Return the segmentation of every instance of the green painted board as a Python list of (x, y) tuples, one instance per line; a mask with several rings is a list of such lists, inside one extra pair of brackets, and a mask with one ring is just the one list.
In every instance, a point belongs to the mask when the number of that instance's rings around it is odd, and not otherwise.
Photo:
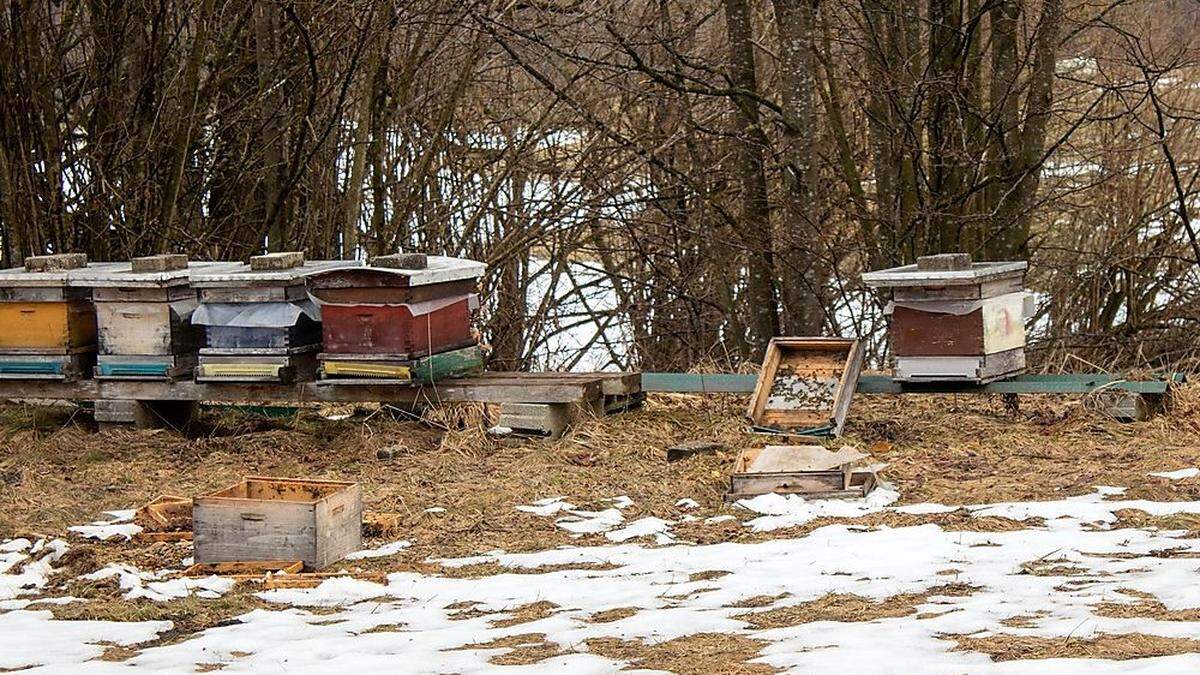
[[(1108, 388), (1143, 394), (1164, 394), (1171, 383), (1183, 382), (1183, 374), (1172, 373), (1159, 380), (1126, 381), (1115, 375), (1097, 374), (1029, 374), (983, 385), (951, 383), (900, 384), (885, 375), (861, 375), (856, 392), (862, 394), (942, 393), (1026, 394), (1039, 393), (1084, 394), (1103, 388)], [(758, 376), (753, 374), (711, 374), (644, 372), (642, 376), (642, 392), (702, 393), (752, 393)]]
[(481, 350), (477, 345), (465, 348), (436, 354), (414, 360), (410, 366), (411, 377), (414, 383), (426, 384), (477, 373), (482, 371), (483, 363), (483, 356)]

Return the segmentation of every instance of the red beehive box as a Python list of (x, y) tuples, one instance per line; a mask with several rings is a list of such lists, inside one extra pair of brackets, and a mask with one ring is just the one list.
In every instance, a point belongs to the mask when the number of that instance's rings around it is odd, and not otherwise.
[(390, 305), (325, 305), (322, 312), (323, 324), (323, 350), (328, 353), (372, 354), (390, 358), (409, 359), (459, 348), (476, 343), (471, 332), (470, 319), (477, 304), (476, 295), (464, 295), (456, 298), (421, 303)]
[(476, 342), (471, 330), (471, 318), (478, 305), (478, 296), (474, 294), (475, 284), (486, 268), (477, 261), (429, 255), (426, 267), (419, 269), (368, 267), (335, 270), (313, 276), (309, 281), (310, 292), (321, 302), (323, 334), (323, 354), (371, 355), (380, 359), (407, 360), (468, 346)]

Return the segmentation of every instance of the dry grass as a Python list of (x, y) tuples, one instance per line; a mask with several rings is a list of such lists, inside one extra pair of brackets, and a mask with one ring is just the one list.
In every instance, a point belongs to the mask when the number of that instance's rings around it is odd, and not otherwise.
[(1129, 528), (1146, 529), (1165, 531), (1185, 531), (1184, 538), (1200, 538), (1200, 514), (1188, 513), (1161, 515), (1153, 515), (1139, 509), (1122, 509), (1114, 512), (1118, 519), (1112, 526), (1113, 529)]
[[(359, 562), (364, 569), (413, 570), (455, 575), (496, 573), (498, 568), (428, 569), (425, 558), (467, 555), (498, 548), (515, 552), (605, 541), (596, 534), (574, 540), (550, 519), (516, 511), (512, 506), (559, 494), (583, 508), (607, 508), (602, 498), (627, 493), (636, 503), (624, 511), (630, 520), (648, 515), (677, 520), (676, 500), (687, 496), (702, 503), (693, 513), (702, 518), (732, 511), (720, 501), (736, 452), (762, 441), (743, 432), (744, 396), (654, 395), (643, 410), (607, 418), (582, 420), (565, 439), (500, 445), (482, 431), (489, 412), (478, 406), (449, 406), (429, 412), (436, 424), (424, 424), (366, 406), (354, 418), (332, 422), (309, 410), (286, 420), (269, 420), (232, 412), (210, 413), (191, 438), (172, 432), (118, 431), (96, 434), (86, 416), (66, 408), (0, 407), (0, 536), (62, 534), (67, 526), (95, 519), (100, 510), (133, 507), (163, 493), (196, 494), (227, 485), (247, 473), (359, 479), (368, 509), (399, 514), (396, 531), (415, 544), (401, 556)], [(1172, 414), (1132, 425), (1110, 421), (1067, 398), (1023, 396), (1019, 415), (1005, 409), (997, 396), (861, 396), (855, 400), (845, 438), (889, 464), (884, 476), (898, 486), (904, 502), (982, 503), (1006, 500), (1053, 499), (1090, 492), (1095, 484), (1128, 485), (1130, 496), (1166, 500), (1200, 499), (1200, 480), (1167, 481), (1146, 473), (1200, 464), (1200, 385), (1181, 388)], [(976, 518), (962, 512), (922, 515), (885, 513), (854, 519), (820, 519), (798, 528), (755, 534), (737, 522), (680, 524), (674, 528), (681, 540), (705, 543), (799, 536), (830, 523), (889, 528), (932, 523), (946, 529), (1005, 531), (1039, 524), (998, 518)], [(111, 552), (125, 561), (168, 559), (187, 549), (150, 549), (146, 543), (99, 546), (98, 562), (105, 563)], [(667, 464), (665, 447), (699, 437), (723, 443), (729, 450)], [(1135, 522), (1200, 532), (1200, 520), (1143, 520)], [(378, 460), (376, 450), (392, 448), (394, 459)], [(445, 514), (425, 513), (430, 506), (445, 507)]]
[(359, 634), (389, 633), (405, 631), (405, 624), (389, 623), (391, 624), (379, 624), (363, 631)]
[(1052, 558), (1044, 557), (1022, 563), (1020, 567), (1020, 574), (1045, 577), (1074, 576), (1085, 576), (1093, 573), (1089, 570), (1075, 565), (1067, 558)]
[(789, 596), (788, 592), (775, 595), (759, 595), (748, 597), (725, 606), (731, 608), (757, 608), (769, 606), (781, 599)]
[(1118, 589), (1118, 592), (1131, 597), (1137, 598), (1137, 602), (1106, 602), (1096, 605), (1093, 609), (1093, 613), (1099, 616), (1111, 618), (1146, 619), (1165, 621), (1200, 622), (1200, 608), (1169, 609), (1154, 595), (1132, 589)]
[(507, 651), (491, 657), (488, 662), (498, 665), (530, 665), (566, 653), (556, 644), (547, 641), (544, 633), (528, 633), (499, 638), (483, 643), (471, 643), (458, 648), (462, 650), (503, 649)]
[(756, 675), (778, 672), (773, 666), (747, 662), (759, 656), (766, 643), (740, 635), (701, 633), (651, 645), (637, 640), (623, 640), (615, 638), (593, 638), (586, 641), (589, 652), (615, 660), (628, 662), (634, 668), (669, 671), (678, 675), (707, 675), (711, 673), (722, 673), (726, 675)]
[(1114, 660), (1124, 660), (1155, 657), (1200, 652), (1200, 640), (1165, 637), (1138, 633), (1124, 634), (1102, 634), (1086, 639), (1071, 637), (1050, 638), (1007, 635), (994, 635), (983, 637), (945, 636), (957, 642), (956, 651), (972, 651), (988, 654), (994, 661), (1004, 661), (1061, 658), (1084, 658)]
[(584, 620), (590, 623), (609, 623), (621, 620), (637, 614), (640, 610), (635, 607), (620, 607), (593, 613)]
[(852, 594), (839, 594), (831, 593), (814, 600), (763, 611), (747, 613), (732, 617), (751, 624), (757, 629), (774, 629), (821, 621), (850, 622), (864, 622), (887, 618), (896, 618), (916, 614), (917, 607), (928, 602), (931, 596), (962, 596), (971, 594), (975, 589), (966, 584), (951, 584), (930, 588), (923, 592), (894, 595), (879, 601)]
[(1003, 626), (1014, 628), (1034, 628), (1037, 624), (1037, 620), (1047, 615), (1046, 611), (1040, 611), (1028, 614), (1015, 615), (998, 622)]
[(549, 601), (539, 601), (519, 606), (513, 609), (504, 611), (508, 618), (492, 620), (491, 625), (496, 628), (505, 628), (542, 619), (551, 616), (559, 606)]

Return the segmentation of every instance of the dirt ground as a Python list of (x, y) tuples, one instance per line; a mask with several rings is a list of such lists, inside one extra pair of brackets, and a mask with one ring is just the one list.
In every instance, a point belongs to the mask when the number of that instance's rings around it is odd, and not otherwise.
[[(210, 409), (189, 436), (169, 431), (98, 431), (86, 410), (13, 404), (0, 410), (0, 538), (22, 535), (64, 535), (68, 526), (95, 520), (103, 510), (135, 507), (162, 493), (193, 495), (232, 484), (246, 474), (355, 479), (363, 484), (366, 509), (399, 513), (402, 536), (414, 543), (409, 560), (467, 555), (499, 548), (510, 551), (541, 550), (560, 544), (604, 543), (602, 534), (573, 540), (550, 519), (514, 510), (514, 506), (561, 495), (581, 507), (607, 508), (606, 498), (627, 494), (635, 503), (624, 513), (629, 520), (647, 515), (678, 519), (677, 500), (690, 497), (702, 505), (693, 515), (732, 513), (721, 500), (737, 450), (764, 441), (745, 432), (743, 396), (655, 395), (638, 411), (584, 421), (560, 441), (497, 442), (484, 432), (489, 412), (477, 406), (458, 406), (431, 412), (429, 421), (397, 419), (381, 410), (339, 410), (346, 419), (326, 419), (330, 411), (306, 410), (291, 418), (271, 419), (226, 409)], [(1108, 419), (1077, 397), (1022, 396), (1016, 411), (998, 396), (859, 396), (854, 403), (844, 438), (829, 444), (854, 443), (888, 466), (880, 474), (898, 488), (904, 503), (972, 504), (1014, 500), (1049, 500), (1091, 492), (1094, 485), (1127, 486), (1126, 499), (1200, 500), (1200, 479), (1168, 480), (1146, 474), (1200, 465), (1200, 385), (1179, 387), (1166, 413), (1146, 422), (1123, 423)], [(700, 438), (725, 443), (727, 450), (668, 463), (666, 446)], [(704, 530), (706, 543), (755, 537), (734, 521)], [(108, 543), (105, 554), (137, 559), (152, 545)], [(953, 514), (933, 516), (944, 526), (953, 526)], [(392, 450), (391, 459), (379, 459), (381, 449)], [(783, 530), (766, 536), (791, 536), (797, 533)]]

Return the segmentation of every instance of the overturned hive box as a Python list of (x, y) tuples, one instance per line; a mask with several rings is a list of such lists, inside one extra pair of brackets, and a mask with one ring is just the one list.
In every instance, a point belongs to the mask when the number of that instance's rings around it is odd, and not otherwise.
[[(43, 379), (69, 381), (89, 377), (94, 362), (97, 345), (97, 325), (90, 289), (69, 286), (71, 279), (90, 267), (82, 253), (28, 257), (23, 267), (0, 270), (0, 379)], [(92, 264), (91, 268), (102, 268), (105, 264)]]
[(95, 373), (97, 379), (174, 379), (190, 375), (195, 365), (197, 352), (203, 340), (203, 331), (190, 320), (198, 304), (195, 290), (190, 285), (191, 275), (227, 263), (213, 262), (186, 263), (176, 254), (135, 259), (126, 263), (114, 263), (100, 268), (84, 270), (70, 278), (71, 285), (91, 288), (95, 306), (99, 340), (99, 352)]
[(193, 504), (194, 556), (196, 563), (267, 560), (302, 560), (309, 569), (320, 569), (361, 548), (362, 504), (361, 488), (357, 483), (340, 481), (258, 477), (252, 476), (226, 489), (196, 497)]
[(858, 340), (846, 338), (802, 337), (777, 337), (770, 341), (747, 413), (755, 431), (784, 432), (800, 435), (840, 435), (858, 382), (863, 356), (862, 347)]
[[(425, 256), (423, 265), (388, 258), (383, 261), (386, 265), (327, 271), (309, 277), (309, 290), (321, 306), (323, 343), (320, 357), (322, 378), (362, 378), (399, 381), (410, 380), (419, 359), (458, 351), (457, 361), (474, 356), (478, 340), (471, 327), (471, 320), (479, 305), (476, 286), (485, 269), (483, 262), (440, 256)], [(432, 361), (425, 363), (425, 370), (432, 375), (435, 369)], [(469, 370), (479, 366), (478, 360), (464, 366)], [(413, 264), (410, 269), (400, 264)]]
[(239, 381), (292, 382), (314, 380), (321, 343), (321, 317), (318, 306), (307, 296), (305, 279), (312, 274), (362, 265), (356, 261), (305, 261), (301, 252), (291, 252), (252, 257), (249, 263), (237, 263), (212, 269), (193, 277), (192, 285), (197, 289), (200, 304), (193, 317), (193, 323), (203, 326), (206, 344), (200, 349), (196, 380), (202, 382)]
[(983, 383), (1022, 373), (1025, 367), (1025, 320), (1030, 308), (1030, 296), (1023, 289), (1026, 262), (972, 262), (967, 254), (944, 254), (919, 258), (917, 264), (863, 274), (863, 282), (870, 286), (888, 289), (893, 297), (887, 309), (891, 316), (890, 341), (894, 359), (894, 380), (910, 382), (952, 381)]
[(769, 445), (762, 448), (746, 448), (737, 457), (725, 501), (730, 502), (770, 493), (800, 495), (807, 498), (822, 499), (839, 498), (843, 499), (864, 497), (874, 489), (876, 481), (873, 471), (852, 469), (853, 463), (868, 456), (855, 449), (847, 446), (835, 452), (818, 445)]

